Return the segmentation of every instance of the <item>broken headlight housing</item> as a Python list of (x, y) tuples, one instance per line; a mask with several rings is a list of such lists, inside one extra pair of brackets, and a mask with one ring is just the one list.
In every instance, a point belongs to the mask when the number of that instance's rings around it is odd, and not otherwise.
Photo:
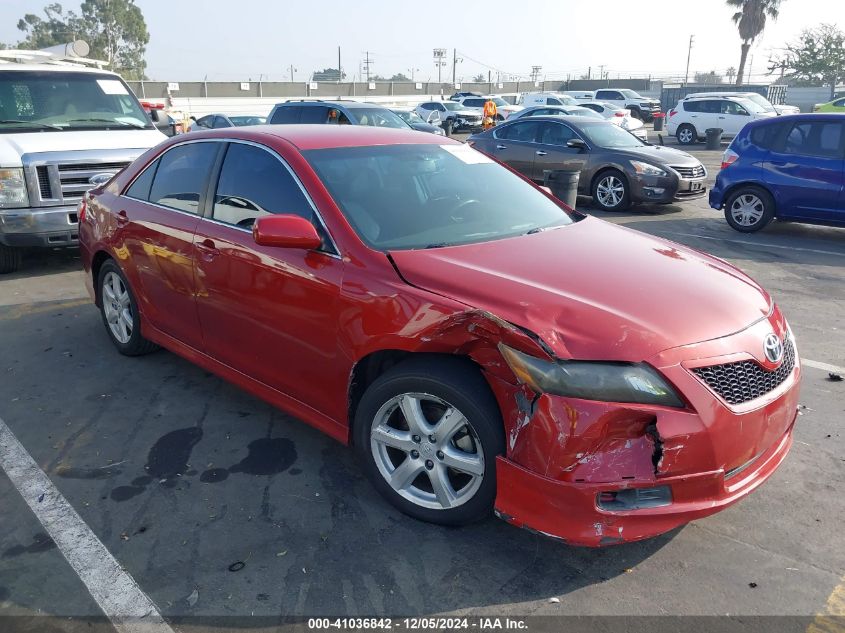
[(28, 206), (29, 200), (24, 176), (24, 172), (22, 168), (7, 168), (5, 169), (0, 169), (0, 208), (18, 208)]
[(519, 380), (537, 392), (589, 400), (657, 405), (681, 408), (685, 404), (671, 386), (651, 366), (641, 363), (582, 361), (552, 361), (540, 359), (500, 344), (499, 349)]

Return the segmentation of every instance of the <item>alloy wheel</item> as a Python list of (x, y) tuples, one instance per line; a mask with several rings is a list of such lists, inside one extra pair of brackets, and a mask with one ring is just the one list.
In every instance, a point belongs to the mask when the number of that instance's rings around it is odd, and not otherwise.
[(465, 416), (456, 408), (440, 398), (425, 393), (403, 393), (388, 400), (378, 411), (373, 421), (370, 434), (371, 454), (380, 473), (395, 492), (407, 500), (420, 507), (443, 510), (457, 507), (471, 500), (482, 484), (485, 468), (483, 452), (479, 437)]
[(689, 144), (693, 142), (693, 131), (687, 127), (683, 127), (678, 133), (678, 139), (680, 143), (685, 144)]
[(115, 339), (122, 344), (128, 344), (131, 338), (134, 326), (131, 301), (128, 289), (119, 275), (114, 272), (108, 272), (103, 279), (101, 300), (105, 317), (111, 332)]
[(732, 217), (737, 224), (748, 227), (753, 226), (761, 220), (765, 211), (765, 206), (762, 200), (757, 196), (753, 194), (744, 194), (737, 197), (732, 204), (730, 211)]
[(608, 175), (601, 179), (597, 186), (596, 193), (600, 204), (607, 208), (612, 208), (618, 206), (624, 198), (625, 192), (625, 187), (623, 182), (617, 177), (613, 175)]

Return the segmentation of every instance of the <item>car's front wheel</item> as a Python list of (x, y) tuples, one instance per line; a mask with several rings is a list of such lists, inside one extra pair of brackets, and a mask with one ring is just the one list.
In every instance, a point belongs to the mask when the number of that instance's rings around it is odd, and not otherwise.
[(683, 145), (690, 145), (698, 141), (697, 132), (693, 126), (688, 124), (683, 124), (677, 128), (676, 137), (679, 143)]
[(758, 187), (746, 186), (735, 191), (729, 196), (725, 208), (725, 216), (729, 225), (737, 231), (748, 233), (757, 231), (768, 225), (774, 217), (775, 211), (775, 204), (771, 195), (766, 191)]
[(114, 261), (109, 260), (102, 265), (98, 277), (98, 290), (102, 319), (111, 340), (120, 353), (129, 356), (136, 356), (146, 354), (156, 350), (159, 346), (141, 337), (140, 318), (135, 297), (123, 273)]
[(499, 409), (485, 380), (470, 362), (460, 358), (422, 357), (407, 360), (394, 367), (374, 381), (364, 393), (355, 415), (355, 446), (368, 477), (379, 492), (399, 510), (417, 519), (445, 525), (463, 525), (488, 516), (493, 508), (496, 490), (495, 457), (505, 451), (504, 432)]
[(609, 211), (619, 211), (627, 209), (630, 205), (630, 197), (629, 186), (627, 181), (623, 174), (615, 170), (611, 170), (602, 173), (596, 178), (593, 184), (592, 193), (593, 200), (602, 210)]

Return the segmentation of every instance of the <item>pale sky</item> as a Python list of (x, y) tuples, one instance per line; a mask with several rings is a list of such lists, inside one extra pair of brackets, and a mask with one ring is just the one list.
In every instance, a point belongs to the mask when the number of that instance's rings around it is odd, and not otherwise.
[[(313, 70), (337, 66), (337, 47), (341, 45), (343, 70), (349, 75), (357, 75), (366, 50), (374, 60), (371, 72), (387, 77), (400, 72), (423, 81), (438, 78), (431, 51), (436, 47), (449, 49), (449, 65), (443, 69), (443, 80), (451, 79), (451, 49), (458, 49), (458, 79), (499, 71), (527, 76), (535, 64), (548, 79), (576, 78), (591, 65), (594, 78), (603, 64), (611, 76), (685, 74), (689, 36), (695, 35), (690, 71), (723, 71), (739, 62), (740, 39), (730, 19), (733, 10), (721, 0), (674, 0), (653, 2), (566, 0), (536, 0), (527, 4), (514, 0), (458, 0), (451, 2), (384, 0), (355, 0), (324, 2), (309, 0), (136, 0), (146, 19), (151, 38), (147, 50), (147, 74), (151, 79), (177, 81), (201, 80), (207, 76), (210, 81), (288, 80), (291, 64), (296, 68), (295, 79), (305, 81)], [(771, 51), (794, 39), (802, 29), (826, 22), (845, 28), (845, 3), (841, 0), (784, 0), (779, 21), (769, 24), (762, 39), (752, 48), (754, 76), (763, 74)], [(21, 38), (16, 23), (27, 12), (39, 12), (50, 0), (1, 0), (0, 5), (0, 40), (10, 45)], [(79, 0), (63, 0), (65, 9), (78, 9)]]

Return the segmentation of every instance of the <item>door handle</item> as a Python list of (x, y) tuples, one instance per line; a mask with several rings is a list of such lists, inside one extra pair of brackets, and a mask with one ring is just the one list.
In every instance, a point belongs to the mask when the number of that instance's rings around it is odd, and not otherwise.
[(209, 261), (215, 256), (220, 253), (216, 246), (213, 240), (207, 238), (197, 243), (196, 244), (197, 249), (202, 252), (205, 259)]
[(726, 118), (723, 116), (719, 116), (718, 118), (723, 120), (724, 119)]
[(536, 155), (541, 156), (546, 156), (547, 154), (547, 152), (541, 150), (537, 150), (535, 153)]
[(499, 144), (500, 145), (496, 145), (496, 149), (498, 150), (502, 150), (507, 149), (507, 146)]
[(129, 219), (126, 210), (122, 210), (118, 212), (116, 219), (116, 223), (118, 227), (124, 227), (129, 223)]

